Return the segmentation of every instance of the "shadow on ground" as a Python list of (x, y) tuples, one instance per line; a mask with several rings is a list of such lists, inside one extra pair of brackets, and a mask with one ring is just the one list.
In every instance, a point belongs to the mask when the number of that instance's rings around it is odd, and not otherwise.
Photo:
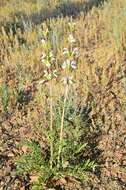
[(85, 2), (82, 0), (82, 2), (78, 3), (80, 2), (70, 2), (70, 1), (62, 3), (56, 7), (52, 11), (51, 7), (45, 8), (47, 9), (43, 9), (39, 12), (41, 13), (37, 13), (30, 15), (28, 19), (34, 23), (35, 24), (39, 24), (44, 21), (48, 19), (61, 17), (72, 16), (74, 18), (76, 18), (80, 13), (81, 12), (85, 13), (85, 14), (90, 11), (93, 7), (98, 7), (103, 5), (106, 0), (89, 0), (86, 2)]
[[(46, 7), (46, 8), (40, 10), (40, 12), (35, 12), (28, 16), (23, 12), (18, 12), (18, 11), (11, 17), (13, 17), (13, 21), (0, 23), (0, 25), (3, 25), (5, 29), (5, 30), (8, 34), (10, 32), (10, 28), (14, 35), (15, 33), (16, 35), (17, 29), (21, 29), (22, 33), (26, 28), (28, 28), (32, 25), (36, 25), (40, 24), (45, 21), (53, 18), (68, 17), (76, 18), (82, 11), (85, 15), (94, 7), (99, 7), (103, 5), (106, 0), (87, 0), (85, 3), (85, 0), (83, 0), (80, 2), (72, 2), (68, 0), (67, 2), (62, 2), (57, 6), (53, 9), (51, 8), (51, 4), (47, 6)], [(18, 17), (18, 22), (17, 20)], [(16, 21), (15, 19), (16, 17)]]

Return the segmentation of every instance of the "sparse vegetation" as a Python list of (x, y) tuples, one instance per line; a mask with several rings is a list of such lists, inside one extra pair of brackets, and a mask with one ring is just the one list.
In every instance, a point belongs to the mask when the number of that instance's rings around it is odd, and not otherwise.
[(126, 132), (125, 128), (126, 118), (126, 31), (125, 23), (126, 19), (126, 0), (111, 0), (109, 1), (99, 0), (24, 0), (20, 1), (16, 0), (5, 0), (0, 2), (0, 42), (1, 46), (0, 53), (0, 132), (1, 136), (0, 145), (0, 190), (30, 189), (35, 190), (87, 190), (89, 189), (122, 190), (126, 188), (126, 154), (125, 150)]

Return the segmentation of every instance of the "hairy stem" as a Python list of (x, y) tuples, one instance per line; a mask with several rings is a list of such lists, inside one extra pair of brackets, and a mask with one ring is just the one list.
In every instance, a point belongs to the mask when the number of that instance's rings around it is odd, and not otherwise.
[(53, 126), (53, 106), (52, 93), (52, 81), (50, 81), (50, 131), (51, 135), (50, 146), (50, 167), (52, 170), (53, 160), (53, 142), (52, 138)]
[(62, 148), (63, 134), (64, 123), (65, 109), (67, 99), (68, 91), (68, 84), (66, 84), (64, 98), (63, 109), (61, 118), (60, 133), (60, 139), (59, 146), (58, 157), (58, 161), (57, 159), (58, 163), (57, 162), (58, 169), (60, 166), (60, 160)]

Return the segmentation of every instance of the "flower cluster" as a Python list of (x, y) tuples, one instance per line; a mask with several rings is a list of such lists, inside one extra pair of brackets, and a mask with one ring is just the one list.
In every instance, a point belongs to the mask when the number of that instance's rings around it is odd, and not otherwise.
[(64, 76), (62, 79), (63, 84), (65, 85), (69, 85), (73, 84), (74, 80), (73, 81), (73, 76)]
[(51, 50), (48, 54), (44, 53), (43, 52), (41, 56), (40, 60), (41, 58), (41, 63), (44, 63), (42, 64), (48, 68), (50, 68), (53, 63), (54, 63), (55, 59), (52, 51)]
[[(53, 70), (54, 61), (55, 61), (54, 55), (52, 51), (47, 51), (45, 52), (47, 53), (43, 52), (40, 58), (41, 63), (42, 63), (45, 68), (44, 73), (44, 78), (47, 80), (51, 80), (52, 78), (56, 78), (57, 76), (57, 72), (54, 68)], [(42, 43), (43, 43), (43, 47), (45, 47), (44, 50), (47, 50), (46, 47), (47, 49), (47, 45), (45, 40), (43, 40)]]
[(70, 47), (68, 48), (64, 48), (63, 50), (63, 54), (65, 57), (65, 61), (63, 62), (61, 68), (62, 66), (62, 69), (67, 71), (66, 74), (67, 72), (67, 76), (65, 76), (63, 80), (64, 84), (72, 84), (73, 80), (73, 76), (71, 76), (71, 71), (75, 70), (77, 69), (77, 65), (79, 54), (79, 49), (76, 47), (72, 48), (74, 47), (72, 47), (73, 45), (76, 41), (72, 34), (70, 34), (68, 38), (69, 44), (70, 42)]
[(71, 33), (75, 31), (75, 29), (76, 23), (74, 22), (69, 22), (68, 24), (69, 30)]
[(50, 80), (57, 77), (57, 72), (54, 68), (55, 58), (52, 50), (51, 49), (51, 45), (49, 39), (48, 40), (49, 31), (48, 27), (44, 24), (42, 26), (43, 29), (42, 34), (41, 44), (42, 46), (42, 54), (40, 58), (40, 60), (44, 67), (44, 79), (49, 80)]
[(53, 67), (55, 59), (52, 51), (48, 52), (47, 54), (45, 53), (42, 54), (41, 58), (41, 62), (44, 66), (45, 67), (44, 74), (44, 78), (47, 80), (51, 80), (52, 78), (56, 78), (57, 76), (57, 72), (54, 68), (53, 70)]
[(44, 78), (46, 78), (46, 80), (51, 80), (53, 78), (57, 78), (57, 70), (53, 70), (49, 71), (50, 70), (44, 70)]
[(72, 34), (70, 34), (68, 38), (68, 42), (73, 43), (77, 42), (76, 41)]
[[(73, 34), (75, 30), (75, 23), (69, 23), (69, 27), (70, 33), (68, 37), (69, 48), (64, 48), (62, 54), (63, 52), (64, 60), (61, 66), (64, 71), (65, 75), (62, 81), (65, 83), (63, 84), (72, 84), (73, 80), (72, 71), (75, 71), (77, 68), (78, 59), (79, 55), (79, 50), (76, 46), (76, 39), (75, 39)], [(53, 52), (49, 49), (51, 49), (48, 39), (48, 29), (44, 26), (42, 26), (46, 29), (44, 33), (43, 34), (43, 39), (41, 39), (41, 41), (43, 52), (40, 59), (42, 64), (43, 64), (45, 69), (44, 70), (44, 77), (46, 80), (50, 80), (57, 77), (57, 72), (54, 68), (55, 58)]]
[(70, 51), (69, 49), (65, 48), (63, 50), (63, 55), (65, 55), (66, 59), (63, 63), (62, 65), (62, 69), (67, 69), (65, 68), (70, 69), (75, 69), (73, 70), (77, 69), (77, 60), (79, 55), (79, 51), (78, 48), (75, 48)]
[(65, 55), (69, 57), (74, 57), (78, 58), (79, 54), (79, 52), (78, 48), (73, 48), (72, 51), (68, 51), (70, 50), (68, 48), (64, 48), (63, 51), (63, 55)]

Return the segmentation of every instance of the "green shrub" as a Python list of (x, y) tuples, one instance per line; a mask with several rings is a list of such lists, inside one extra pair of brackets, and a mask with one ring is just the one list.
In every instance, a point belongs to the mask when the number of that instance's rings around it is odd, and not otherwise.
[[(83, 140), (82, 142), (82, 136), (84, 136), (86, 132), (84, 123), (80, 114), (78, 115), (75, 108), (72, 104), (71, 100), (68, 100), (66, 106), (66, 110), (64, 122), (64, 132), (62, 141), (61, 143), (59, 137), (58, 139), (60, 128), (60, 121), (62, 110), (62, 105), (63, 103), (61, 99), (55, 107), (55, 118), (53, 130), (54, 131), (50, 132), (49, 128), (42, 128), (43, 132), (43, 135), (46, 140), (47, 144), (45, 144), (45, 150), (42, 149), (39, 143), (34, 140), (28, 141), (24, 143), (28, 150), (28, 152), (21, 157), (17, 162), (17, 168), (18, 174), (25, 174), (23, 175), (29, 174), (31, 175), (35, 173), (38, 177), (37, 181), (32, 184), (32, 189), (36, 190), (40, 189), (44, 189), (48, 188), (55, 187), (55, 184), (53, 183), (54, 179), (58, 179), (67, 177), (71, 177), (82, 182), (86, 177), (86, 171), (90, 171), (94, 170), (96, 166), (95, 162), (84, 158), (84, 153), (88, 148), (88, 144)], [(50, 167), (50, 142), (54, 143), (53, 144), (53, 148), (52, 167)], [(58, 158), (59, 151), (59, 147), (61, 147), (60, 158), (60, 164)]]

